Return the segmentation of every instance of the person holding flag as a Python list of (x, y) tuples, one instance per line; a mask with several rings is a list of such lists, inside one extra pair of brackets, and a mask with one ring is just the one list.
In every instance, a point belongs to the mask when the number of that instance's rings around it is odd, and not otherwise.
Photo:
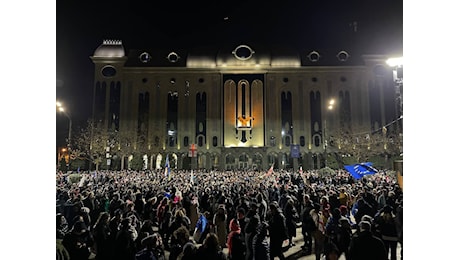
[(273, 173), (274, 163), (273, 163), (270, 168), (267, 172), (263, 177), (268, 177)]
[(378, 170), (373, 167), (371, 162), (364, 162), (366, 163), (361, 163), (350, 165), (345, 165), (344, 168), (350, 173), (353, 178), (358, 180), (362, 178), (363, 176), (367, 175), (371, 175), (379, 172), (378, 171)]

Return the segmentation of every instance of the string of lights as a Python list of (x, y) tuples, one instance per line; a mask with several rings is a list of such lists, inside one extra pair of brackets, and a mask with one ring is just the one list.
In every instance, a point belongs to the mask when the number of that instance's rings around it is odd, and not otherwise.
[(358, 136), (372, 134), (382, 131), (385, 128), (394, 124), (403, 119), (403, 118), (401, 115), (400, 117), (381, 127), (376, 130), (372, 131), (361, 132), (359, 133), (353, 133), (349, 135), (351, 136)]

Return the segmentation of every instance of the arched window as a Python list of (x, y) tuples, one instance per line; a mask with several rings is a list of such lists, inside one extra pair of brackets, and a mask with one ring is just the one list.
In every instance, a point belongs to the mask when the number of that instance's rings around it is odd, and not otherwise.
[(291, 137), (289, 136), (285, 136), (285, 146), (288, 147), (291, 145)]
[(198, 136), (197, 139), (197, 143), (199, 147), (201, 147), (205, 144), (204, 137), (205, 136)]
[(187, 136), (185, 136), (183, 142), (184, 147), (188, 147), (189, 145), (189, 137)]
[(304, 136), (300, 136), (300, 146), (304, 147), (305, 145), (305, 137)]

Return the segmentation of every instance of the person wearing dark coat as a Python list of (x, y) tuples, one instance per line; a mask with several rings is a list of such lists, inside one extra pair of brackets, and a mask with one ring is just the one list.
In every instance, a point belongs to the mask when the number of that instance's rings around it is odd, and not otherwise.
[[(185, 253), (185, 254), (189, 255), (193, 252), (189, 251), (185, 252), (185, 249), (186, 245), (191, 245), (195, 246), (195, 242), (191, 239), (190, 238), (190, 234), (188, 230), (185, 226), (181, 226), (173, 232), (171, 241), (169, 260), (173, 260), (180, 259), (179, 257)], [(192, 250), (194, 248), (188, 248), (188, 250)]]
[(250, 207), (250, 210), (247, 212), (245, 222), (246, 220), (246, 225), (244, 231), (245, 236), (246, 254), (246, 259), (250, 260), (251, 258), (252, 260), (252, 256), (253, 248), (252, 250), (253, 240), (254, 235), (255, 237), (257, 226), (258, 226), (260, 222), (260, 218), (258, 214), (258, 207), (256, 203), (252, 203)]
[(328, 195), (329, 202), (331, 209), (338, 208), (340, 207), (340, 201), (338, 197), (338, 194), (334, 191), (330, 191), (329, 196)]
[(165, 260), (165, 254), (164, 247), (162, 243), (161, 237), (162, 236), (157, 233), (148, 236), (142, 239), (141, 243), (141, 247), (142, 249), (137, 252), (135, 256), (135, 260)]
[(282, 248), (283, 242), (286, 239), (288, 239), (288, 231), (286, 225), (286, 219), (282, 211), (277, 202), (274, 201), (269, 204), (270, 211), (269, 226), (270, 246), (270, 250), (271, 260), (278, 256), (281, 260), (285, 259)]
[(208, 234), (205, 239), (202, 246), (198, 248), (197, 253), (196, 259), (200, 259), (219, 260), (227, 260), (227, 255), (223, 252), (221, 247), (219, 246), (218, 237), (215, 233), (208, 233)]
[(62, 213), (57, 213), (56, 216), (56, 238), (59, 239), (63, 239), (65, 235), (68, 231), (68, 223), (65, 217)]
[(188, 220), (187, 222), (186, 216), (184, 212), (184, 210), (177, 210), (175, 213), (175, 215), (172, 221), (169, 225), (169, 229), (168, 233), (171, 234), (180, 227), (183, 226), (190, 230), (190, 224)]
[(112, 246), (113, 242), (110, 238), (111, 238), (111, 230), (109, 226), (110, 216), (108, 212), (101, 212), (96, 222), (92, 231), (93, 233), (95, 243), (96, 255), (97, 260), (111, 260), (111, 251), (113, 250)]
[(310, 212), (314, 207), (313, 203), (310, 199), (310, 197), (307, 193), (304, 197), (304, 201), (303, 210), (301, 214), (302, 228), (302, 233), (304, 244), (302, 245), (302, 249), (307, 252), (305, 253), (308, 255), (312, 253), (312, 234), (315, 229), (314, 225), (310, 224), (313, 223), (311, 217)]
[(141, 192), (137, 192), (135, 196), (134, 207), (135, 212), (139, 215), (137, 216), (144, 216), (145, 202), (145, 200), (142, 193)]
[(237, 201), (238, 201), (238, 203), (236, 207), (238, 209), (242, 208), (244, 211), (244, 213), (247, 213), (249, 211), (250, 207), (250, 205), (247, 199), (243, 196), (241, 197), (239, 197)]
[(294, 200), (290, 197), (287, 201), (283, 212), (286, 218), (286, 224), (288, 232), (289, 245), (294, 247), (293, 238), (297, 236), (296, 235), (297, 222), (299, 221), (299, 215), (296, 208), (294, 204)]
[(345, 259), (349, 259), (348, 249), (349, 247), (352, 235), (353, 234), (351, 224), (348, 218), (347, 218), (343, 216), (339, 219), (339, 225), (337, 237), (337, 246), (339, 258), (342, 254), (345, 254)]
[(256, 260), (270, 260), (270, 245), (268, 233), (269, 224), (265, 221), (260, 223), (257, 229), (256, 234), (253, 239), (253, 259)]
[(238, 208), (236, 213), (237, 219), (240, 225), (241, 230), (241, 234), (243, 235), (244, 238), (245, 233), (245, 229), (246, 223), (245, 218), (246, 212), (244, 208)]
[(350, 243), (349, 250), (349, 255), (351, 260), (370, 260), (368, 259), (377, 260), (388, 260), (387, 252), (384, 244), (382, 240), (371, 233), (371, 223), (367, 221), (360, 221), (359, 226), (360, 232), (354, 235)]
[(73, 225), (71, 230), (64, 237), (62, 243), (68, 252), (71, 260), (86, 260), (90, 255), (90, 249), (94, 243), (93, 237), (87, 228), (83, 221), (76, 221)]
[(396, 225), (398, 233), (398, 241), (400, 244), (400, 252), (401, 258), (402, 260), (403, 252), (403, 201), (401, 200), (399, 204), (396, 208), (396, 217), (395, 222), (396, 220)]
[(265, 221), (266, 217), (266, 215), (268, 208), (267, 202), (266, 202), (262, 193), (263, 192), (258, 192), (256, 196), (257, 203), (259, 204), (259, 212), (260, 219), (261, 221)]
[(338, 246), (339, 221), (341, 217), (340, 211), (338, 208), (334, 208), (331, 215), (328, 219), (325, 226), (326, 233), (328, 240), (329, 243), (333, 243)]
[(376, 228), (381, 236), (387, 250), (390, 254), (392, 260), (397, 260), (397, 252), (396, 252), (398, 240), (398, 234), (396, 216), (392, 213), (393, 209), (390, 205), (385, 205), (381, 213), (378, 214), (374, 220)]
[(131, 218), (124, 218), (121, 222), (120, 229), (116, 235), (114, 249), (115, 247), (115, 259), (126, 260), (130, 260), (135, 259), (136, 249), (135, 242), (137, 238), (138, 234), (136, 230), (132, 225)]
[(355, 215), (354, 216), (356, 223), (359, 223), (364, 215), (374, 216), (375, 214), (374, 210), (371, 204), (368, 203), (365, 199), (361, 198), (356, 202), (357, 206), (357, 211)]

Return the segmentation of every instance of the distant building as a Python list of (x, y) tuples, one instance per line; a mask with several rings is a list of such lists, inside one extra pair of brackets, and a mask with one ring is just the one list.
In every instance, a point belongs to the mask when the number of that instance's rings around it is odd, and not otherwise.
[[(109, 131), (132, 133), (134, 146), (139, 152), (148, 156), (150, 169), (155, 169), (157, 160), (173, 154), (177, 157), (176, 168), (181, 169), (255, 169), (266, 170), (273, 164), (278, 168), (311, 169), (324, 167), (326, 153), (339, 155), (344, 152), (337, 142), (343, 135), (352, 136), (359, 133), (375, 133), (385, 129), (385, 134), (398, 134), (402, 131), (400, 123), (393, 124), (402, 114), (397, 100), (392, 68), (386, 65), (387, 55), (364, 55), (343, 50), (295, 50), (287, 48), (249, 45), (223, 46), (189, 50), (175, 49), (146, 49), (125, 51), (121, 41), (105, 40), (95, 51), (91, 58), (95, 66), (93, 119)], [(332, 98), (336, 101), (333, 110), (327, 110), (328, 103)], [(116, 147), (110, 152), (117, 153)]]

